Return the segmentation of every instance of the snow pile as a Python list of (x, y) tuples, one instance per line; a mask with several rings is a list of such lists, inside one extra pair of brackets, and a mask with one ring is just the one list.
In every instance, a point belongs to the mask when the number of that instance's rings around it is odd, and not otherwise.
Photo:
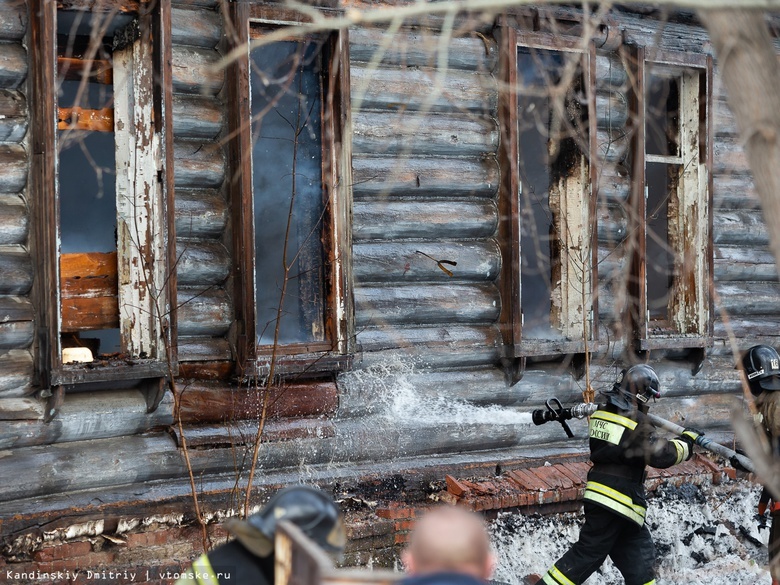
[[(758, 531), (754, 517), (760, 488), (753, 484), (737, 481), (714, 486), (683, 485), (679, 488), (669, 486), (660, 488), (650, 500), (647, 521), (656, 546), (658, 567), (657, 581), (659, 585), (770, 585), (771, 579), (766, 568), (768, 530)], [(525, 575), (544, 573), (568, 548), (578, 537), (583, 514), (528, 515), (503, 513), (491, 525), (491, 532), (498, 559), (495, 579), (515, 585), (523, 585)], [(608, 559), (600, 571), (591, 576), (586, 585), (622, 585), (624, 580)]]

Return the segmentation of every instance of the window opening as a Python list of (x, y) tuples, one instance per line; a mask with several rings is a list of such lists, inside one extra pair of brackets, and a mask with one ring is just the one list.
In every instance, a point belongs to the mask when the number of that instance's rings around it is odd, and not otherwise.
[(517, 51), (517, 106), (519, 157), (519, 198), (521, 266), (520, 281), (523, 338), (558, 340), (583, 339), (583, 287), (589, 300), (591, 260), (587, 244), (587, 211), (589, 192), (587, 162), (582, 153), (588, 151), (587, 104), (584, 95), (584, 80), (580, 54), (520, 46)]
[(322, 47), (320, 43), (309, 41), (282, 41), (259, 46), (250, 51), (253, 188), (255, 236), (256, 329), (258, 345), (283, 344), (326, 342), (324, 298), (325, 268), (322, 235), (325, 212), (322, 160)]
[(119, 324), (116, 226), (117, 221), (115, 144), (113, 128), (113, 92), (111, 70), (111, 37), (95, 38), (88, 36), (112, 22), (100, 22), (83, 13), (74, 14), (60, 11), (58, 15), (58, 185), (60, 216), (61, 344), (64, 362), (74, 359), (90, 361), (83, 353), (69, 352), (70, 348), (87, 347), (93, 357), (121, 352)]

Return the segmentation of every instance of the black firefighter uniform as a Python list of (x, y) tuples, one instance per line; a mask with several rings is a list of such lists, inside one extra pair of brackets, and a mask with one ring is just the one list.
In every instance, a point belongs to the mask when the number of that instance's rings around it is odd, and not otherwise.
[(599, 408), (591, 417), (589, 428), (591, 459), (593, 465), (589, 473), (584, 495), (585, 522), (580, 532), (579, 539), (545, 574), (541, 582), (547, 585), (579, 585), (601, 566), (608, 555), (623, 576), (627, 585), (655, 585), (655, 548), (649, 531), (645, 525), (646, 503), (644, 484), (646, 466), (667, 468), (690, 458), (693, 441), (687, 437), (668, 440), (657, 436), (654, 428), (645, 414), (637, 410), (630, 413), (620, 410), (612, 403)]

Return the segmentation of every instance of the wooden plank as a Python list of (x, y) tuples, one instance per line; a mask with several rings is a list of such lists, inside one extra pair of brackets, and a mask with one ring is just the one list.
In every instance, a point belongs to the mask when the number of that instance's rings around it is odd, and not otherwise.
[(145, 395), (136, 389), (105, 392), (88, 392), (68, 394), (55, 418), (48, 425), (43, 422), (44, 403), (37, 399), (0, 399), (0, 420), (6, 421), (0, 431), (0, 449), (10, 449), (57, 443), (87, 441), (126, 436), (159, 429), (173, 423), (172, 407), (173, 401), (169, 392), (154, 413), (147, 413)]
[(186, 240), (181, 239), (177, 240), (178, 259), (176, 267), (179, 286), (199, 286), (220, 285), (225, 281), (230, 272), (230, 256), (228, 251), (220, 241), (209, 241), (190, 239)]
[(117, 252), (101, 253), (89, 253), (72, 253), (60, 255), (60, 283), (62, 298), (71, 298), (83, 296), (92, 297), (115, 297), (117, 292)]
[(197, 142), (176, 141), (173, 146), (174, 178), (176, 189), (198, 189), (221, 188), (226, 177), (225, 155), (223, 149), (220, 145)]
[(21, 246), (0, 246), (0, 274), (4, 275), (0, 281), (0, 295), (24, 295), (29, 292), (33, 284), (33, 266), (29, 251)]
[(60, 107), (58, 110), (58, 130), (79, 130), (103, 132), (114, 132), (114, 117), (112, 108), (92, 109), (88, 109), (77, 107)]
[(33, 357), (31, 351), (27, 349), (13, 349), (9, 350), (0, 350), (0, 399), (8, 398), (23, 397), (29, 394), (33, 391), (32, 383), (33, 377)]
[(356, 156), (353, 159), (353, 191), (356, 198), (375, 197), (385, 197), (393, 195), (402, 195), (422, 197), (430, 196), (494, 198), (498, 192), (499, 178), (499, 168), (496, 160), (491, 158), (458, 159), (444, 158), (406, 157), (401, 158)]
[(178, 287), (178, 317), (179, 323), (178, 334), (184, 336), (221, 336), (226, 334), (233, 321), (233, 304), (226, 291), (219, 287)]
[(202, 96), (194, 96), (178, 94), (172, 96), (173, 133), (177, 140), (185, 140), (202, 141), (215, 140), (220, 134), (226, 123), (223, 105), (215, 98)]
[[(254, 233), (254, 220), (252, 209), (253, 178), (250, 171), (252, 151), (249, 53), (242, 49), (228, 68), (226, 93), (229, 102), (235, 105), (228, 113), (228, 153), (231, 176), (226, 186), (231, 214), (231, 249), (234, 265), (231, 273), (233, 284), (231, 291), (235, 300), (236, 350), (236, 363), (239, 370), (255, 355), (256, 326), (255, 309), (254, 255), (246, 251), (253, 249)], [(234, 35), (227, 36), (223, 53), (227, 53), (249, 45), (249, 12), (251, 8), (247, 3), (231, 3), (228, 15), (232, 22), (236, 23)]]
[(462, 324), (475, 323), (491, 323), (497, 320), (500, 308), (500, 300), (497, 288), (492, 284), (479, 284), (443, 283), (439, 285), (430, 284), (382, 286), (356, 286), (354, 290), (357, 326), (362, 327), (381, 323), (388, 324), (402, 324), (451, 323), (455, 321)]
[(355, 264), (354, 275), (357, 282), (375, 282), (444, 281), (450, 282), (465, 281), (492, 281), (497, 278), (501, 265), (500, 249), (494, 240), (480, 242), (426, 241), (410, 243), (355, 243), (353, 249)]
[[(58, 260), (59, 245), (57, 233), (58, 214), (56, 165), (57, 159), (56, 100), (38, 99), (30, 103), (32, 160), (31, 164), (29, 196), (33, 204), (32, 223), (33, 227), (32, 240), (37, 251), (35, 259), (36, 282), (33, 297), (39, 310), (37, 360), (36, 369), (43, 389), (50, 386), (50, 373), (60, 365), (59, 337), (58, 332), (60, 314)], [(56, 4), (42, 0), (29, 0), (29, 12), (32, 16), (30, 42), (31, 52), (30, 65), (31, 69), (30, 84), (31, 95), (44, 96), (56, 96)]]
[(63, 10), (91, 11), (100, 12), (113, 13), (117, 12), (122, 13), (137, 13), (143, 5), (149, 2), (149, 0), (57, 0), (56, 5), (58, 9)]
[(119, 326), (117, 259), (116, 251), (109, 253), (73, 253), (60, 255), (61, 325), (61, 332), (111, 329)]
[(22, 245), (26, 243), (28, 234), (29, 224), (29, 211), (23, 198), (19, 195), (4, 195), (0, 194), (0, 246), (9, 245)]
[(171, 25), (170, 40), (173, 45), (185, 45), (213, 49), (220, 43), (222, 31), (222, 24), (219, 11), (204, 10), (197, 7), (188, 8), (173, 6), (171, 10)]
[(352, 102), (355, 109), (370, 109), (395, 112), (403, 111), (450, 112), (462, 111), (488, 113), (495, 111), (497, 103), (497, 85), (495, 79), (486, 72), (448, 71), (446, 76), (440, 79), (434, 69), (392, 69), (381, 67), (374, 68), (362, 67), (355, 64), (351, 65)]
[(155, 118), (155, 75), (149, 63), (153, 62), (153, 17), (148, 14), (141, 17), (138, 26), (139, 35), (126, 46), (114, 51), (114, 111), (115, 117), (117, 234), (120, 329), (123, 351), (132, 357), (167, 359), (164, 330), (168, 329), (166, 322), (169, 304), (167, 283), (167, 220), (164, 213), (166, 205), (161, 175), (165, 167), (161, 155), (160, 108)]
[(217, 190), (185, 189), (178, 189), (176, 193), (175, 210), (175, 232), (177, 237), (188, 238), (206, 238), (217, 237), (224, 232), (228, 219), (227, 203), (224, 196)]
[(769, 243), (769, 234), (761, 210), (736, 209), (738, 210), (721, 210), (713, 214), (713, 240), (716, 245), (738, 245), (748, 247), (766, 247)]
[(179, 362), (194, 362), (225, 361), (232, 360), (234, 356), (229, 341), (223, 337), (189, 336), (179, 336), (178, 344)]
[(194, 95), (201, 95), (216, 96), (224, 85), (225, 77), (224, 68), (217, 65), (221, 57), (215, 50), (180, 46), (172, 46), (172, 83), (173, 92)]
[[(425, 67), (436, 68), (440, 63), (440, 51), (441, 32), (426, 28), (399, 30), (391, 37), (386, 29), (379, 27), (356, 27), (350, 30), (350, 59), (357, 63), (368, 63), (385, 66), (392, 65), (401, 68)], [(448, 70), (458, 70), (492, 72), (496, 67), (498, 60), (498, 50), (496, 42), (488, 37), (472, 33), (461, 36), (453, 36), (447, 40), (446, 65)]]
[(362, 111), (353, 113), (353, 151), (357, 154), (397, 155), (422, 154), (430, 156), (452, 156), (475, 157), (496, 152), (499, 140), (499, 133), (496, 121), (486, 116), (455, 114), (423, 114), (412, 112), (370, 112)]
[(175, 189), (174, 156), (173, 99), (172, 80), (171, 2), (158, 2), (153, 6), (151, 27), (153, 40), (152, 52), (155, 65), (153, 79), (154, 88), (153, 113), (155, 130), (160, 137), (160, 145), (158, 177), (162, 193), (158, 211), (163, 217), (158, 217), (159, 227), (163, 231), (162, 242), (165, 251), (159, 256), (164, 259), (161, 284), (164, 289), (165, 304), (160, 305), (165, 314), (160, 323), (162, 330), (161, 339), (165, 349), (165, 362), (169, 369), (168, 376), (177, 374), (178, 350), (177, 277), (175, 267), (177, 259), (175, 217), (175, 206), (176, 196)]
[(2, 59), (0, 59), (0, 89), (19, 89), (25, 81), (28, 73), (28, 64), (27, 53), (25, 49), (21, 44), (15, 42), (13, 43), (3, 43), (0, 47), (2, 50)]
[(27, 101), (24, 93), (18, 90), (1, 89), (0, 92), (0, 141), (12, 143), (22, 141), (27, 132), (29, 121), (27, 113)]
[(82, 81), (86, 79), (88, 82), (109, 85), (113, 84), (113, 70), (111, 61), (100, 59), (85, 59), (74, 57), (57, 56), (57, 75), (60, 80), (69, 80)]
[(28, 15), (25, 3), (14, 0), (3, 0), (0, 3), (0, 38), (4, 41), (22, 41), (28, 26)]
[(32, 344), (34, 336), (34, 313), (32, 305), (29, 299), (25, 297), (0, 296), (0, 350), (23, 349), (28, 347)]
[(119, 307), (117, 297), (79, 297), (63, 298), (61, 304), (61, 332), (66, 333), (94, 330), (116, 329), (120, 326), (119, 315)]
[(773, 316), (777, 314), (777, 310), (780, 305), (780, 284), (773, 282), (732, 282), (717, 282), (715, 287), (716, 297), (715, 310), (724, 310), (730, 316), (732, 321), (736, 320), (738, 316), (763, 315)]
[(267, 415), (270, 420), (288, 417), (308, 417), (334, 414), (339, 405), (339, 394), (335, 381), (313, 380), (308, 382), (291, 381), (280, 386), (274, 386), (267, 391), (263, 388), (237, 387), (220, 383), (194, 383), (183, 386), (180, 403), (180, 413), (183, 423), (211, 423), (227, 421), (258, 419), (268, 391)]
[(410, 238), (419, 238), (428, 240), (451, 239), (487, 238), (493, 236), (498, 226), (499, 214), (496, 204), (489, 200), (464, 200), (438, 199), (429, 201), (390, 198), (382, 199), (355, 201), (353, 209), (353, 235), (355, 241), (374, 240), (394, 240)]
[[(198, 449), (231, 446), (235, 447), (253, 445), (257, 435), (259, 423), (251, 420), (231, 421), (218, 425), (201, 425), (184, 427), (184, 435), (188, 446)], [(262, 436), (264, 442), (287, 441), (295, 439), (307, 439), (331, 437), (335, 436), (335, 428), (333, 422), (322, 419), (284, 419), (286, 420), (267, 421), (263, 427)], [(177, 427), (172, 427), (172, 434), (181, 445), (181, 438)]]
[(21, 192), (25, 188), (27, 181), (27, 174), (30, 165), (25, 148), (19, 144), (0, 144), (0, 167), (3, 171), (0, 175), (0, 193), (12, 194)]

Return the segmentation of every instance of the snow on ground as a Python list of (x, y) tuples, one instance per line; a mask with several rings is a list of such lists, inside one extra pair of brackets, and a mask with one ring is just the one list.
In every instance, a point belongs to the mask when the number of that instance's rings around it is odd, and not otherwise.
[[(771, 579), (766, 569), (768, 529), (758, 532), (755, 517), (759, 486), (742, 481), (728, 481), (718, 486), (702, 486), (663, 487), (650, 499), (647, 520), (656, 546), (658, 567), (657, 585), (770, 585)], [(501, 514), (490, 526), (498, 561), (494, 579), (516, 585), (521, 585), (526, 575), (544, 573), (568, 548), (577, 538), (583, 517), (581, 512), (573, 514), (537, 515)], [(601, 570), (589, 578), (586, 585), (622, 585), (624, 580), (608, 559)]]

